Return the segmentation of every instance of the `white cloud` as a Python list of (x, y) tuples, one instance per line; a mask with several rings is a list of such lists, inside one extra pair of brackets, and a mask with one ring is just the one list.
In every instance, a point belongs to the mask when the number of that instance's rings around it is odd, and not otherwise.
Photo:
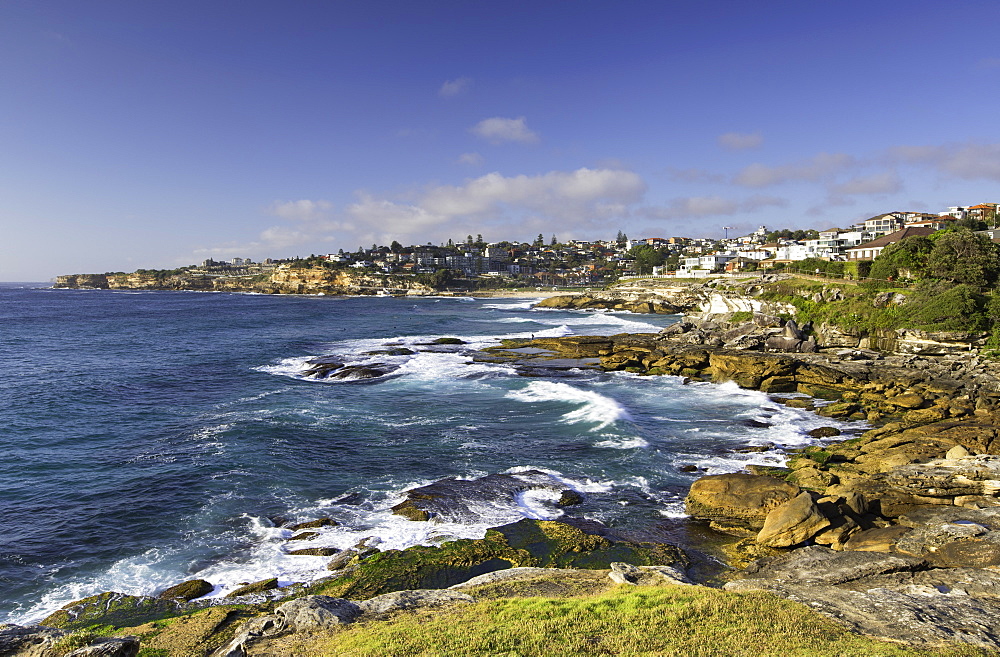
[(730, 216), (738, 214), (751, 213), (769, 207), (783, 207), (787, 205), (787, 201), (783, 198), (759, 195), (755, 195), (745, 199), (737, 200), (714, 196), (705, 197), (701, 196), (679, 197), (671, 200), (667, 205), (642, 208), (642, 213), (648, 217), (666, 220), (700, 218), (715, 216)]
[(667, 176), (672, 180), (685, 183), (694, 183), (698, 184), (711, 183), (724, 183), (728, 178), (724, 175), (711, 172), (703, 169), (695, 168), (682, 169), (670, 168), (667, 171)]
[(902, 190), (902, 181), (894, 171), (886, 171), (865, 176), (856, 177), (831, 187), (831, 193), (835, 195), (859, 195), (882, 194), (893, 194)]
[(529, 129), (526, 124), (526, 118), (522, 116), (515, 119), (496, 117), (489, 118), (481, 121), (470, 129), (473, 134), (495, 144), (506, 142), (536, 143), (540, 140), (538, 134)]
[(763, 144), (763, 138), (761, 134), (757, 133), (741, 133), (731, 132), (720, 135), (717, 139), (719, 145), (728, 150), (746, 150), (758, 148)]
[(485, 158), (480, 154), (476, 152), (471, 152), (469, 153), (465, 153), (459, 156), (458, 163), (465, 165), (476, 167), (482, 166), (485, 162)]
[(943, 173), (965, 180), (977, 180), (982, 179), (1000, 182), (1000, 143), (985, 143), (970, 142), (961, 144), (949, 144), (937, 146), (901, 146), (889, 150), (889, 160), (906, 164), (927, 165)]
[(830, 177), (846, 169), (857, 166), (858, 162), (853, 156), (841, 153), (821, 153), (807, 160), (786, 165), (770, 166), (758, 163), (752, 164), (746, 167), (737, 174), (734, 179), (734, 183), (748, 187), (764, 187), (792, 181), (816, 181)]
[(332, 204), (327, 201), (297, 200), (299, 201), (275, 201), (269, 208), (269, 212), (284, 219), (295, 221), (309, 221), (318, 219), (322, 217), (332, 209)]
[(445, 81), (439, 89), (439, 96), (444, 97), (453, 97), (462, 93), (468, 89), (472, 82), (471, 78), (461, 77), (454, 80)]

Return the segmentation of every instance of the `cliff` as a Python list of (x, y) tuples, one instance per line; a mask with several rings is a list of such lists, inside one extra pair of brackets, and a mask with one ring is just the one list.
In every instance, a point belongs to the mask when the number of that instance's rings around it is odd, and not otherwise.
[(250, 276), (210, 276), (183, 272), (166, 274), (155, 272), (62, 275), (57, 277), (54, 287), (72, 289), (180, 290), (209, 291), (251, 292), (270, 294), (327, 294), (374, 295), (383, 291), (393, 295), (422, 295), (435, 293), (433, 288), (406, 277), (327, 269), (322, 267), (298, 268), (280, 266), (270, 273)]

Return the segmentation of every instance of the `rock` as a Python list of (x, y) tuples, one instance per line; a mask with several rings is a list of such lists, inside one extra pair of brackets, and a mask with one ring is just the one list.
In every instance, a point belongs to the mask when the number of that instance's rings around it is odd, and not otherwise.
[(868, 529), (857, 533), (850, 537), (844, 545), (844, 550), (856, 551), (891, 552), (897, 542), (902, 536), (911, 531), (911, 528), (898, 525), (888, 527)]
[(137, 657), (141, 645), (139, 639), (135, 637), (112, 637), (114, 638), (97, 639), (92, 645), (75, 650), (67, 654), (66, 657)]
[(412, 499), (408, 499), (391, 507), (392, 513), (406, 518), (413, 521), (428, 521), (432, 516), (430, 512), (417, 506), (417, 501)]
[(954, 541), (944, 545), (928, 555), (929, 561), (935, 566), (948, 568), (961, 567), (982, 568), (1000, 566), (1000, 545), (995, 540), (989, 540), (977, 538)]
[(841, 435), (841, 431), (834, 427), (820, 427), (807, 432), (807, 435), (814, 438), (823, 438)]
[(287, 554), (295, 556), (323, 556), (323, 557), (336, 555), (341, 552), (338, 548), (330, 547), (317, 547), (313, 548), (308, 548), (293, 550), (289, 551)]
[(263, 638), (270, 637), (280, 633), (284, 630), (284, 620), (279, 616), (272, 614), (249, 619), (237, 632), (232, 641), (223, 648), (212, 654), (221, 657), (248, 657), (248, 652), (254, 643)]
[(465, 341), (458, 338), (452, 337), (440, 337), (433, 340), (431, 344), (438, 345), (462, 345), (467, 343)]
[(334, 527), (340, 524), (328, 517), (324, 517), (314, 520), (300, 523), (288, 526), (288, 530), (295, 532), (305, 529), (312, 529), (324, 527)]
[(69, 634), (67, 631), (50, 627), (40, 626), (21, 626), (10, 624), (0, 624), (0, 655), (15, 655), (27, 657), (47, 657), (54, 654), (53, 647), (58, 641)]
[(796, 485), (772, 477), (735, 473), (737, 474), (711, 475), (703, 477), (693, 483), (685, 500), (686, 510), (692, 517), (709, 520), (732, 520), (739, 521), (748, 526), (763, 527), (765, 519), (770, 511), (798, 495), (801, 489)]
[(487, 584), (525, 579), (530, 579), (550, 575), (560, 575), (566, 573), (566, 569), (533, 567), (514, 567), (507, 569), (495, 571), (474, 577), (464, 582), (452, 585), (448, 588), (459, 590)]
[(289, 601), (277, 607), (274, 613), (282, 619), (286, 628), (296, 631), (308, 631), (323, 630), (332, 627), (353, 622), (363, 612), (358, 604), (344, 599), (320, 595), (311, 595)]
[(811, 538), (830, 525), (830, 521), (821, 512), (808, 492), (802, 492), (797, 496), (776, 507), (767, 514), (764, 525), (756, 539), (758, 543), (772, 547), (786, 547), (799, 544)]
[(188, 603), (175, 599), (163, 599), (145, 596), (133, 596), (117, 592), (105, 592), (70, 603), (42, 620), (40, 624), (58, 628), (75, 630), (97, 623), (112, 625), (118, 627), (130, 627), (176, 615), (192, 608)]
[(278, 588), (278, 582), (277, 578), (270, 578), (242, 586), (229, 593), (225, 597), (230, 598), (261, 593), (268, 591), (273, 590)]
[(949, 450), (944, 457), (949, 460), (954, 460), (966, 457), (971, 455), (968, 449), (960, 445), (957, 445)]
[(303, 540), (308, 540), (314, 538), (320, 534), (317, 532), (308, 532), (303, 532), (290, 537), (286, 540), (292, 541)]
[[(741, 574), (743, 578), (755, 580), (768, 580), (806, 585), (833, 585), (849, 583), (891, 573), (912, 572), (927, 569), (927, 562), (923, 559), (902, 555), (867, 552), (840, 552), (819, 546), (808, 546), (771, 558), (761, 559), (747, 567)], [(740, 579), (723, 587), (727, 590), (743, 589)]]
[(509, 500), (513, 502), (518, 494), (531, 489), (561, 491), (565, 489), (565, 484), (551, 475), (535, 470), (529, 470), (513, 474), (491, 474), (474, 480), (445, 479), (407, 491), (407, 499), (393, 507), (393, 513), (415, 520), (426, 520), (432, 517), (458, 522), (473, 522), (481, 520), (480, 509), (491, 507), (495, 500)]
[(189, 601), (204, 596), (213, 591), (214, 587), (210, 582), (202, 579), (195, 579), (186, 581), (168, 588), (158, 594), (156, 597), (166, 599), (175, 598)]
[(609, 578), (614, 582), (619, 584), (649, 586), (666, 585), (690, 585), (694, 583), (680, 570), (670, 566), (640, 566), (619, 562), (612, 562), (610, 566)]
[(327, 569), (333, 571), (345, 568), (353, 560), (358, 556), (358, 551), (353, 549), (347, 549), (337, 554), (327, 565)]
[(388, 593), (360, 602), (357, 606), (365, 613), (382, 615), (396, 611), (470, 603), (476, 601), (469, 595), (452, 589), (426, 589), (422, 590), (407, 590)]
[(562, 507), (578, 505), (584, 502), (583, 496), (573, 490), (563, 490), (561, 493), (560, 498), (556, 503), (557, 506)]

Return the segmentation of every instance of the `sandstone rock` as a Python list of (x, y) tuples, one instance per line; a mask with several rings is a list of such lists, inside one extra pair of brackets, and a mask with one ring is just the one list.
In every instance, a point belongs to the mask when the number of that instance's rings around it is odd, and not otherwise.
[[(832, 585), (843, 584), (887, 574), (923, 570), (927, 568), (927, 562), (923, 559), (902, 555), (867, 552), (840, 552), (819, 546), (808, 546), (772, 558), (759, 560), (745, 569), (741, 574), (746, 579), (759, 580), (763, 579), (790, 583), (817, 585)], [(723, 587), (728, 590), (741, 588), (740, 579)]]
[(841, 431), (834, 427), (821, 427), (808, 431), (807, 435), (814, 438), (823, 438), (841, 435)]
[(358, 557), (358, 551), (353, 549), (348, 549), (339, 553), (332, 559), (328, 562), (327, 569), (333, 571), (342, 569), (349, 565), (354, 559)]
[(277, 607), (274, 613), (283, 620), (285, 627), (297, 631), (310, 631), (327, 629), (334, 626), (353, 622), (362, 612), (361, 608), (355, 603), (344, 599), (318, 595), (311, 595), (292, 600)]
[(857, 533), (850, 537), (844, 545), (844, 550), (875, 552), (891, 552), (897, 542), (902, 536), (911, 531), (909, 527), (897, 525), (888, 527), (868, 529)]
[(394, 611), (405, 610), (474, 602), (474, 598), (457, 590), (443, 589), (425, 589), (390, 592), (358, 603), (358, 607), (365, 613), (376, 614), (386, 614)]
[(934, 565), (940, 567), (967, 567), (976, 568), (995, 567), (1000, 565), (1000, 547), (995, 536), (992, 540), (977, 538), (954, 541), (944, 545), (928, 555), (928, 560)]
[(491, 584), (499, 582), (536, 578), (542, 576), (566, 574), (566, 569), (534, 567), (514, 567), (506, 569), (495, 571), (473, 577), (466, 581), (452, 585), (448, 588), (457, 590), (476, 587), (485, 584)]
[(637, 566), (621, 562), (615, 562), (610, 564), (609, 578), (614, 582), (619, 584), (649, 586), (666, 585), (689, 585), (693, 583), (683, 572), (676, 568), (669, 566)]
[(691, 487), (685, 501), (687, 512), (695, 518), (711, 520), (738, 520), (750, 526), (763, 527), (765, 519), (770, 511), (798, 495), (800, 491), (798, 486), (772, 477), (742, 474), (711, 475), (698, 479)]
[(254, 643), (262, 639), (279, 634), (285, 629), (283, 619), (277, 615), (271, 614), (250, 619), (239, 628), (231, 642), (221, 649), (213, 654), (219, 657), (247, 657), (250, 649)]
[(968, 449), (967, 449), (961, 445), (957, 445), (946, 452), (945, 458), (949, 460), (954, 460), (966, 457), (971, 455)]
[(202, 579), (195, 579), (186, 581), (170, 587), (159, 593), (157, 597), (166, 599), (175, 598), (189, 601), (211, 593), (214, 587), (210, 582)]
[(821, 512), (808, 492), (804, 492), (773, 509), (767, 514), (763, 527), (757, 537), (758, 543), (772, 547), (786, 547), (799, 544), (811, 538), (830, 525), (830, 521)]

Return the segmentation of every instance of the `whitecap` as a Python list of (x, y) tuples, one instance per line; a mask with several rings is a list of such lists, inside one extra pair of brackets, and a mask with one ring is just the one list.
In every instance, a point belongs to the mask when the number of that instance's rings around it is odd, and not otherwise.
[(582, 390), (566, 383), (553, 381), (533, 381), (524, 388), (506, 393), (508, 398), (530, 403), (553, 401), (580, 404), (578, 408), (563, 415), (561, 421), (567, 423), (592, 423), (597, 425), (593, 430), (602, 429), (620, 420), (630, 419), (627, 409), (613, 399), (590, 390)]

